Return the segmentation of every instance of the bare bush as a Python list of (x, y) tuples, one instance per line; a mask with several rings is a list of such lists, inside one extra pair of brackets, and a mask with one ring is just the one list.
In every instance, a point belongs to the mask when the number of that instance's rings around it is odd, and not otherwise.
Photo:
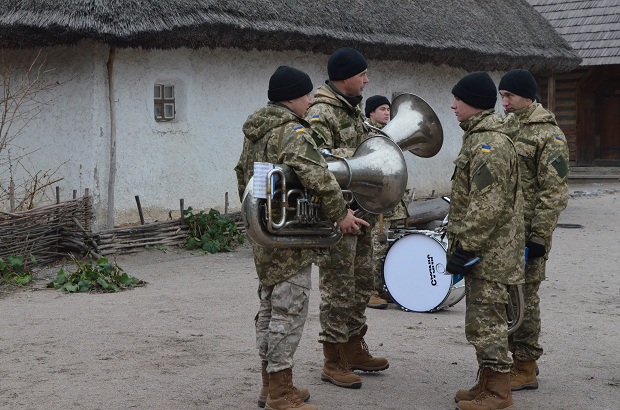
[[(19, 138), (31, 123), (46, 107), (51, 105), (58, 96), (53, 90), (61, 84), (57, 82), (50, 82), (48, 78), (53, 69), (47, 68), (45, 56), (41, 48), (27, 63), (8, 61), (2, 56), (0, 63), (0, 74), (2, 81), (2, 94), (0, 94), (0, 204), (7, 205), (10, 211), (31, 209), (45, 196), (47, 189), (64, 178), (55, 176), (60, 166), (54, 170), (42, 170), (34, 169), (24, 160), (38, 150), (19, 145)], [(24, 176), (16, 180), (16, 175)]]

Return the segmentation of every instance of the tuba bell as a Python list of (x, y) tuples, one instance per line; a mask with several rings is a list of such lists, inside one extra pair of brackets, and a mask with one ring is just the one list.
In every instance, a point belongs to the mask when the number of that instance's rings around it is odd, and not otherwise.
[(434, 110), (422, 98), (410, 93), (405, 93), (397, 95), (392, 102), (391, 111), (391, 119), (386, 126), (381, 129), (371, 126), (368, 122), (365, 124), (377, 132), (386, 136), (393, 140), (404, 151), (408, 151), (419, 157), (428, 158), (437, 154), (441, 148), (443, 143), (443, 130), (440, 122)]
[[(277, 165), (264, 176), (254, 176), (248, 183), (244, 192), (242, 207), (242, 217), (247, 234), (256, 244), (267, 247), (295, 248), (302, 247), (330, 247), (338, 242), (342, 235), (335, 224), (322, 218), (320, 211), (320, 200), (301, 185), (294, 171), (287, 165)], [(369, 138), (359, 145), (352, 157), (346, 159), (331, 155), (332, 160), (328, 161), (328, 169), (335, 177), (345, 196), (350, 197), (365, 211), (371, 213), (382, 213), (396, 206), (404, 194), (407, 183), (407, 174), (406, 165), (401, 149), (391, 140), (381, 136)], [(265, 194), (254, 192), (254, 178), (265, 178)]]

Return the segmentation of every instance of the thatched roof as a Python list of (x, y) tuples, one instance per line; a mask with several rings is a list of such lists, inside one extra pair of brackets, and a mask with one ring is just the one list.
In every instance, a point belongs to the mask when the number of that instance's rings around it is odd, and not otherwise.
[(113, 0), (2, 0), (0, 7), (0, 48), (25, 48), (64, 44), (74, 44), (83, 39), (91, 39), (119, 47), (165, 48), (232, 47), (248, 50), (296, 50), (329, 54), (336, 48), (345, 45), (356, 47), (370, 59), (426, 62), (461, 67), (470, 70), (504, 70), (520, 66), (539, 73), (568, 71), (578, 65), (580, 59), (542, 16), (523, 0), (397, 0), (386, 2), (367, 0)]
[(565, 0), (527, 0), (531, 5), (548, 20), (557, 31), (573, 48), (583, 59), (581, 66), (599, 65), (620, 64), (620, 0), (573, 0), (569, 2)]

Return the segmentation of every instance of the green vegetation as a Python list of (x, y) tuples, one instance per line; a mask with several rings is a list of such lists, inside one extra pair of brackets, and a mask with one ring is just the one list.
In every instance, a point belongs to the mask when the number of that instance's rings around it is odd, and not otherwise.
[(72, 257), (77, 266), (76, 272), (67, 272), (61, 268), (54, 280), (47, 285), (48, 288), (53, 288), (72, 293), (77, 292), (115, 292), (126, 289), (144, 285), (145, 282), (128, 275), (115, 263), (111, 263), (105, 258), (100, 258), (95, 264), (93, 261), (81, 262)]
[[(7, 256), (6, 261), (2, 258), (0, 258), (0, 278), (3, 283), (23, 286), (29, 283), (33, 280), (31, 273), (25, 268), (25, 260), (23, 256)], [(32, 258), (32, 264), (36, 264), (36, 260)]]
[(195, 214), (190, 206), (184, 213), (185, 220), (190, 228), (189, 236), (186, 242), (186, 247), (190, 250), (210, 253), (225, 252), (230, 252), (236, 244), (242, 244), (244, 241), (244, 236), (239, 232), (235, 223), (231, 218), (220, 214), (217, 210), (211, 209), (207, 215), (202, 211)]

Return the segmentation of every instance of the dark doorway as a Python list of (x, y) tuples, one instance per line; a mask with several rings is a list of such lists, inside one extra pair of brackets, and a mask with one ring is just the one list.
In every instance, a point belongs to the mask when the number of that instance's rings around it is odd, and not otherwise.
[(620, 66), (616, 65), (598, 66), (589, 68), (586, 75), (579, 82), (577, 88), (577, 164), (584, 166), (620, 166)]
[(595, 132), (596, 138), (595, 142), (594, 163), (602, 165), (613, 165), (608, 162), (620, 163), (620, 80), (612, 79), (602, 86), (596, 98), (596, 107)]

